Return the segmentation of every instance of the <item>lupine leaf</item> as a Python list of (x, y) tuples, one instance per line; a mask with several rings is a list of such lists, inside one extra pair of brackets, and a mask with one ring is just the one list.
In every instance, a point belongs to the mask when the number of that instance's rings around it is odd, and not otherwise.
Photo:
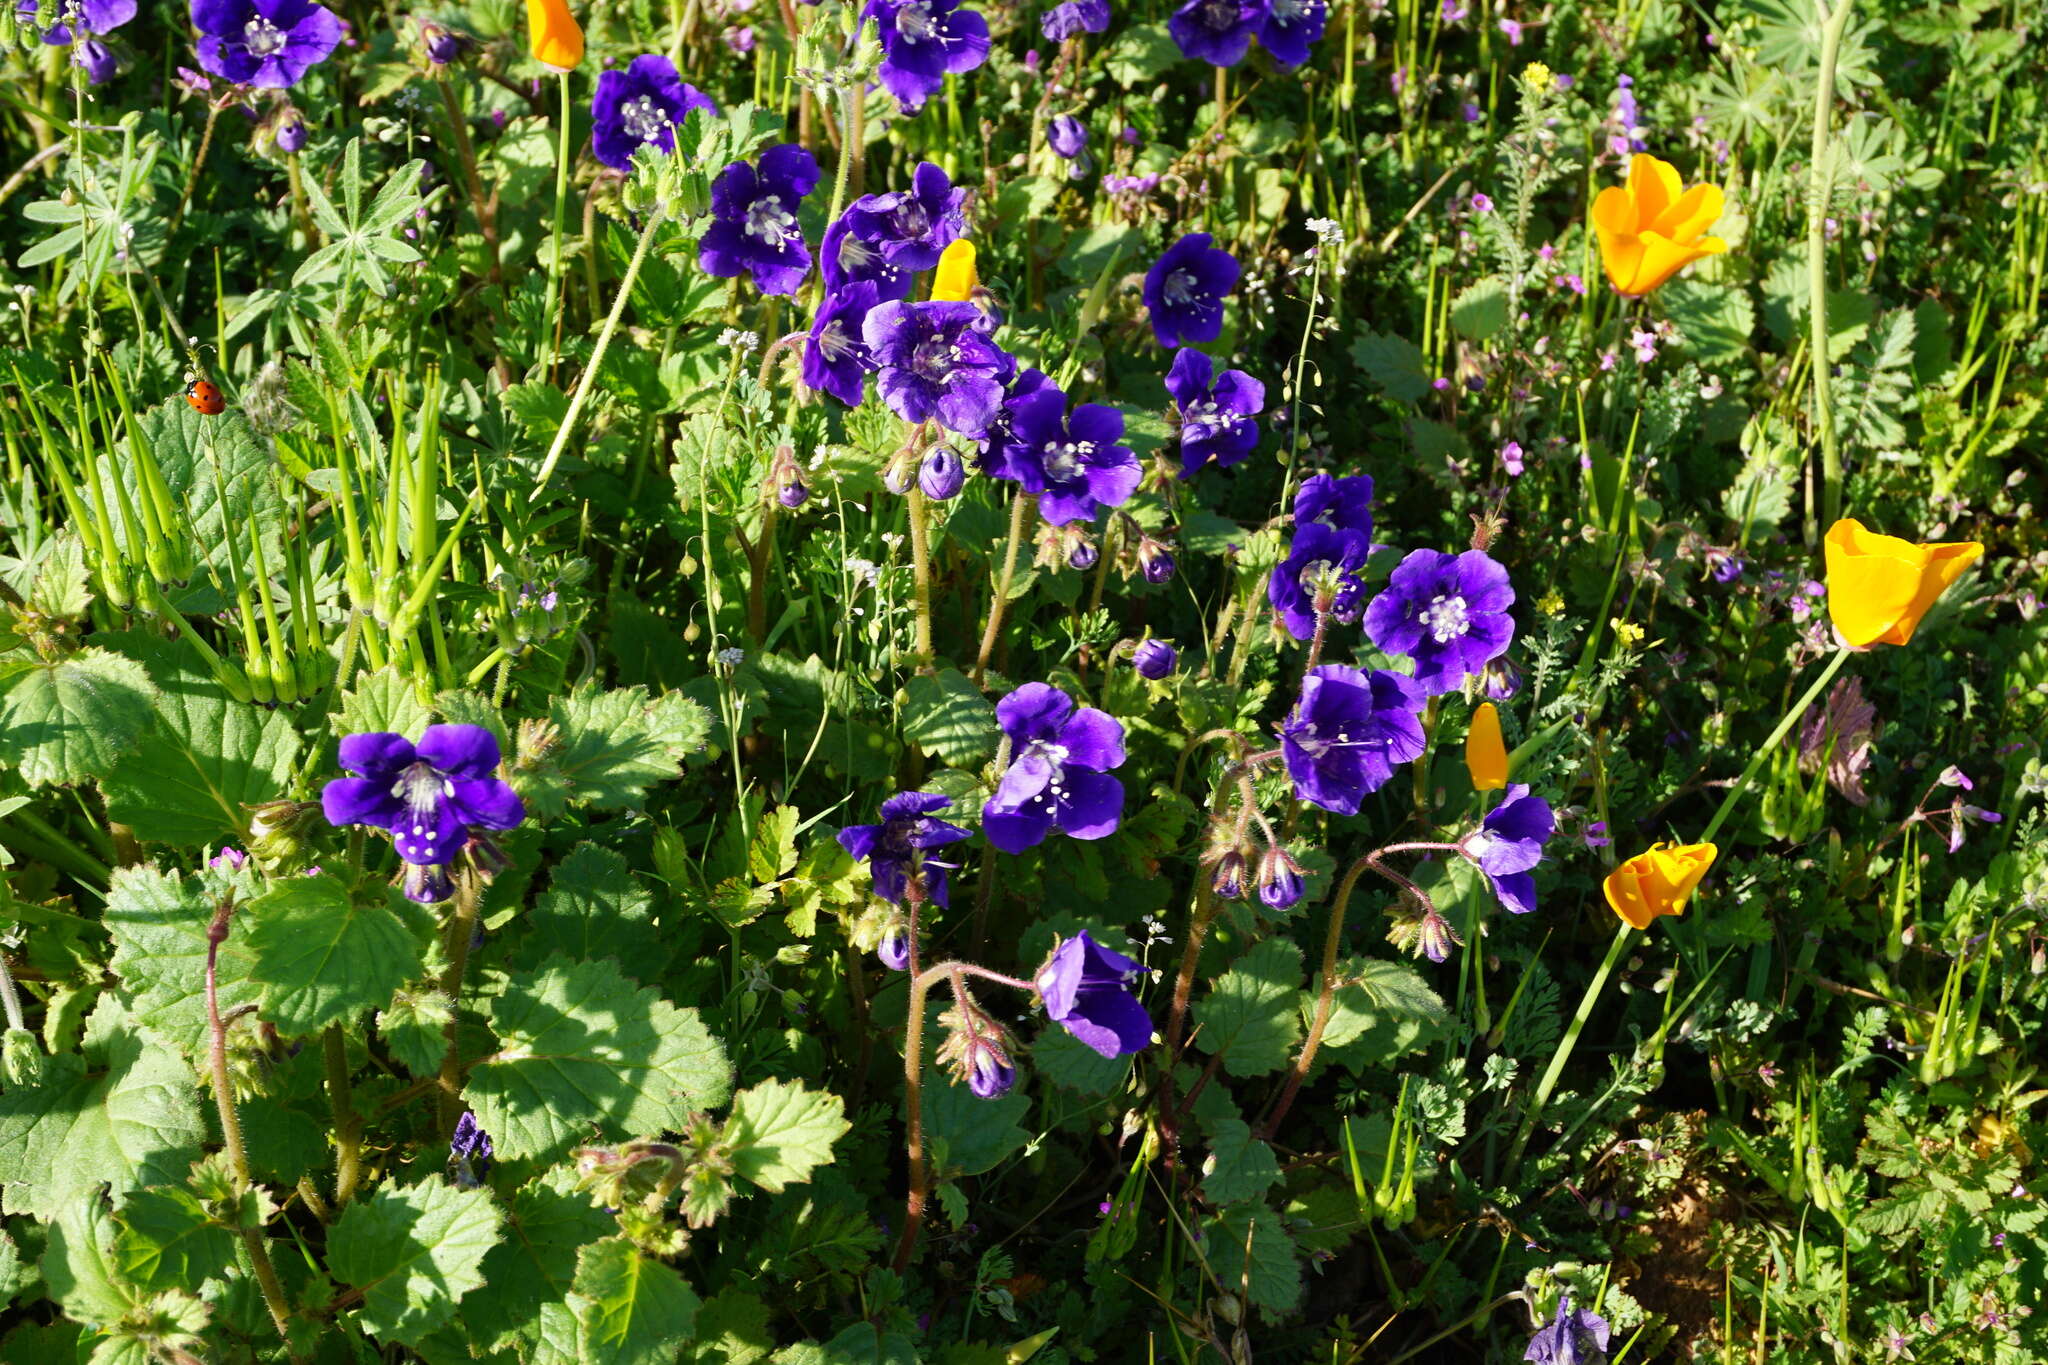
[(690, 1338), (700, 1300), (674, 1269), (641, 1253), (631, 1242), (616, 1236), (590, 1244), (579, 1253), (572, 1300), (578, 1324), (578, 1346), (583, 1359), (615, 1365), (672, 1365), (679, 1346)]
[(691, 1112), (716, 1107), (728, 1096), (732, 1074), (721, 1044), (706, 1030), (696, 1010), (672, 1006), (650, 989), (634, 987), (610, 961), (586, 961), (529, 973), (514, 973), (489, 1007), (492, 1028), (502, 1043), (499, 1052), (476, 1062), (464, 1093), (503, 1157), (554, 1159), (596, 1130), (616, 1136), (653, 1133), (681, 1126)]
[(407, 905), (394, 891), (360, 902), (333, 876), (288, 879), (250, 902), (241, 912), (247, 919), (253, 978), (264, 985), (263, 1017), (288, 1036), (302, 1036), (388, 1002), (395, 990), (421, 973), (423, 956), (420, 939), (395, 907)]
[(832, 1160), (832, 1145), (851, 1127), (844, 1116), (844, 1103), (837, 1095), (809, 1090), (797, 1083), (772, 1080), (737, 1093), (724, 1132), (737, 1174), (763, 1188), (778, 1194), (790, 1184), (807, 1181), (812, 1170)]
[(481, 1268), (485, 1257), (499, 1239), (503, 1213), (487, 1190), (461, 1191), (434, 1176), (404, 1188), (386, 1185), (350, 1204), (328, 1238), (328, 1266), (336, 1278), (364, 1294), (358, 1318), (364, 1328), (386, 1342), (414, 1343), (454, 1316), (458, 1300), (483, 1282)]

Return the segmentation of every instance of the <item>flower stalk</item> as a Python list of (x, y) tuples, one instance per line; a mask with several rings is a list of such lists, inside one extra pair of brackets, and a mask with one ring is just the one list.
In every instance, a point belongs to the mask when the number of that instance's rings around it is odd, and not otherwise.
[[(1815, 402), (1815, 417), (1823, 454), (1822, 508), (1827, 525), (1839, 518), (1842, 501), (1842, 468), (1831, 386), (1826, 266), (1826, 222), (1832, 198), (1832, 168), (1829, 164), (1830, 125), (1840, 47), (1853, 7), (1853, 0), (1835, 0), (1830, 10), (1824, 0), (1816, 0), (1824, 11), (1810, 153), (1807, 228), (1811, 370)], [(1810, 544), (1816, 537), (1815, 509), (1809, 504), (1806, 538)]]

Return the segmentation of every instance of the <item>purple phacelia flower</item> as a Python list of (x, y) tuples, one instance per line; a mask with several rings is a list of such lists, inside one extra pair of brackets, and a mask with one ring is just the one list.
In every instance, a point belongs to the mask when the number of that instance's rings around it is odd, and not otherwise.
[(928, 900), (942, 907), (948, 906), (948, 871), (958, 865), (926, 857), (927, 851), (970, 838), (967, 830), (931, 816), (952, 806), (950, 798), (937, 794), (913, 791), (896, 794), (882, 803), (880, 824), (850, 826), (840, 831), (836, 839), (849, 855), (869, 862), (875, 895), (899, 905), (905, 898), (908, 879), (913, 869), (923, 869)]
[(997, 703), (997, 719), (1011, 743), (1013, 758), (995, 793), (983, 807), (984, 832), (996, 848), (1012, 855), (1037, 845), (1055, 830), (1087, 841), (1105, 837), (1119, 827), (1124, 797), (1123, 784), (1108, 773), (1125, 761), (1123, 725), (1099, 709), (1076, 706), (1067, 693), (1046, 683), (1026, 683)]
[(914, 169), (909, 189), (863, 195), (843, 216), (850, 233), (878, 253), (882, 263), (903, 271), (918, 272), (936, 267), (945, 247), (966, 234), (966, 190), (954, 187), (942, 167), (924, 161)]
[(1117, 1058), (1144, 1050), (1152, 1040), (1152, 1020), (1130, 989), (1131, 981), (1148, 973), (1142, 964), (1101, 945), (1085, 930), (1060, 944), (1033, 979), (1049, 1017), (1067, 1029), (1073, 1036), (1105, 1058)]
[(1312, 45), (1322, 36), (1327, 22), (1328, 7), (1325, 0), (1267, 0), (1257, 32), (1258, 40), (1281, 68), (1288, 69), (1300, 66), (1309, 60)]
[(1016, 481), (1025, 492), (1038, 496), (1040, 514), (1054, 527), (1093, 519), (1102, 508), (1119, 506), (1135, 492), (1143, 473), (1135, 453), (1120, 443), (1125, 423), (1121, 411), (1104, 405), (1082, 404), (1067, 412), (1065, 394), (1049, 383), (1015, 395), (1004, 403), (1005, 426), (999, 440), (991, 445), (986, 464), (991, 474)]
[(881, 302), (874, 282), (864, 279), (827, 292), (818, 307), (807, 336), (801, 360), (802, 383), (815, 391), (828, 393), (849, 407), (859, 407), (864, 399), (865, 376), (874, 368), (862, 330), (867, 315)]
[(1353, 532), (1337, 530), (1315, 521), (1297, 528), (1286, 559), (1274, 568), (1269, 578), (1268, 598), (1284, 625), (1297, 640), (1309, 640), (1314, 636), (1319, 610), (1345, 623), (1356, 620), (1365, 588), (1359, 575), (1370, 550), (1366, 538)]
[(964, 486), (967, 471), (958, 453), (948, 446), (938, 446), (927, 453), (920, 465), (918, 479), (920, 488), (927, 497), (936, 501), (946, 501), (958, 495)]
[(280, 90), (295, 85), (312, 67), (327, 58), (343, 38), (343, 23), (332, 11), (309, 0), (191, 0), (190, 16), (200, 35), (196, 47), (201, 66), (210, 73), (237, 84)]
[(428, 725), (417, 745), (389, 732), (353, 734), (340, 741), (340, 765), (359, 776), (330, 780), (322, 790), (322, 807), (328, 822), (334, 826), (365, 825), (388, 830), (402, 859), (416, 865), (446, 864), (469, 843), (472, 828), (503, 831), (519, 825), (525, 806), (510, 786), (495, 775), (502, 756), (495, 736), (483, 726), (464, 724)]
[(1169, 32), (1184, 56), (1220, 67), (1234, 66), (1243, 59), (1253, 37), (1267, 17), (1267, 6), (1257, 0), (1185, 0), (1174, 11), (1168, 22)]
[(1112, 16), (1108, 0), (1065, 0), (1045, 13), (1041, 18), (1041, 30), (1047, 41), (1060, 42), (1084, 32), (1098, 34), (1106, 31)]
[(1211, 463), (1223, 469), (1242, 461), (1256, 447), (1259, 437), (1256, 417), (1264, 409), (1265, 391), (1261, 382), (1234, 368), (1216, 375), (1213, 359), (1193, 347), (1178, 350), (1166, 378), (1166, 387), (1176, 403), (1180, 426), (1181, 479), (1189, 478)]
[(811, 255), (797, 222), (797, 209), (819, 180), (819, 167), (810, 152), (795, 144), (778, 144), (761, 152), (758, 169), (744, 161), (728, 164), (712, 184), (712, 219), (699, 241), (699, 262), (707, 274), (725, 279), (748, 273), (764, 294), (793, 295), (809, 271)]
[(631, 170), (633, 152), (645, 144), (667, 155), (674, 153), (676, 129), (693, 109), (715, 118), (718, 112), (715, 102), (684, 81), (674, 65), (665, 56), (650, 54), (637, 57), (624, 69), (601, 72), (593, 99), (592, 152), (601, 163), (617, 170)]
[(911, 940), (907, 924), (898, 922), (885, 931), (877, 946), (876, 953), (879, 960), (890, 970), (903, 971), (909, 969), (911, 958)]
[(876, 21), (885, 55), (877, 73), (880, 84), (907, 110), (914, 111), (943, 88), (945, 75), (973, 70), (985, 62), (990, 48), (989, 27), (978, 11), (959, 8), (959, 0), (871, 0), (862, 13), (863, 19)]
[(1087, 147), (1088, 135), (1086, 126), (1070, 115), (1062, 114), (1054, 117), (1048, 125), (1047, 140), (1050, 149), (1063, 159), (1072, 160), (1081, 155)]
[(1269, 908), (1276, 911), (1288, 910), (1298, 903), (1305, 891), (1303, 871), (1298, 861), (1285, 849), (1276, 846), (1267, 848), (1261, 857), (1257, 877), (1259, 899)]
[(299, 111), (294, 107), (288, 106), (279, 113), (273, 126), (273, 139), (278, 149), (288, 154), (295, 154), (302, 150), (308, 140), (308, 127)]
[(1175, 672), (1178, 661), (1178, 652), (1170, 642), (1158, 639), (1147, 639), (1137, 644), (1132, 657), (1132, 666), (1143, 677), (1156, 681), (1165, 679)]
[(907, 299), (911, 292), (913, 271), (890, 264), (877, 247), (854, 232), (850, 210), (825, 229), (819, 251), (819, 264), (827, 296), (842, 294), (856, 284), (867, 283), (876, 290), (876, 302)]
[(1374, 530), (1372, 507), (1375, 485), (1369, 475), (1342, 476), (1319, 474), (1306, 478), (1296, 494), (1293, 511), (1296, 528), (1314, 523), (1357, 534), (1369, 542)]
[(1003, 400), (1003, 380), (1014, 362), (985, 335), (986, 317), (972, 302), (939, 301), (916, 303), (891, 300), (876, 307), (863, 320), (863, 337), (878, 372), (877, 389), (888, 408), (904, 420), (917, 424), (935, 417), (949, 430), (979, 438), (995, 418)]
[(1548, 804), (1522, 784), (1510, 784), (1504, 789), (1500, 803), (1484, 819), (1480, 828), (1462, 842), (1461, 851), (1484, 873), (1502, 905), (1512, 913), (1527, 914), (1537, 909), (1532, 869), (1542, 860), (1543, 844), (1555, 833), (1555, 818)]
[(1209, 233), (1193, 233), (1182, 237), (1151, 266), (1144, 281), (1143, 296), (1158, 343), (1169, 348), (1189, 342), (1210, 342), (1222, 333), (1223, 298), (1234, 290), (1241, 268), (1229, 252), (1214, 247)]
[(965, 1064), (970, 1092), (980, 1099), (999, 1098), (1013, 1088), (1016, 1077), (1015, 1067), (1001, 1046), (985, 1038), (977, 1038), (968, 1044)]
[(455, 1179), (459, 1188), (470, 1189), (478, 1188), (488, 1173), (494, 1157), (493, 1143), (471, 1112), (465, 1111), (459, 1118), (450, 1142), (450, 1157), (456, 1168)]
[(1298, 797), (1338, 814), (1355, 815), (1363, 797), (1391, 779), (1396, 764), (1412, 761), (1424, 751), (1424, 736), (1419, 716), (1427, 694), (1414, 680), (1382, 669), (1368, 673), (1347, 665), (1319, 665), (1305, 677), (1298, 700), (1281, 728), (1282, 757)]
[(1605, 1360), (1610, 1337), (1610, 1326), (1604, 1319), (1590, 1310), (1572, 1308), (1570, 1294), (1561, 1297), (1553, 1320), (1536, 1330), (1523, 1359), (1536, 1365), (1590, 1365)]
[(1412, 551), (1394, 570), (1386, 587), (1365, 610), (1364, 625), (1368, 637), (1382, 650), (1406, 655), (1414, 661), (1416, 681), (1432, 695), (1452, 691), (1506, 650), (1515, 632), (1509, 609), (1516, 599), (1505, 568), (1481, 551), (1471, 550), (1455, 555), (1424, 548)]

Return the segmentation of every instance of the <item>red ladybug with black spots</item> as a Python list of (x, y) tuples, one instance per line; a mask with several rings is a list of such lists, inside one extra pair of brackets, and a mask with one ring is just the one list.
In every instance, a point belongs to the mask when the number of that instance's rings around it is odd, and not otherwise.
[(185, 398), (192, 408), (205, 415), (217, 415), (224, 411), (226, 403), (220, 388), (207, 379), (196, 379), (188, 383), (184, 391)]

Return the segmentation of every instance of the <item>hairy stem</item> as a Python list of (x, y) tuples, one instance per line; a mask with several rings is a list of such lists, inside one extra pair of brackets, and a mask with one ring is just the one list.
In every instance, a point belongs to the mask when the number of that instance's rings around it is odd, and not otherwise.
[(502, 284), (500, 253), (494, 207), (484, 191), (460, 101), (452, 81), (443, 68), (438, 80), (460, 163), (464, 173), (465, 183), (486, 249), (489, 280), (494, 284)]
[(1013, 492), (1008, 536), (1001, 570), (989, 608), (973, 679), (977, 686), (981, 684), (999, 637), (1012, 586), (1020, 545), (1033, 502), (1022, 490)]
[[(1809, 164), (1808, 218), (1807, 233), (1810, 319), (1809, 345), (1816, 420), (1823, 456), (1822, 502), (1829, 525), (1839, 517), (1842, 503), (1842, 469), (1831, 387), (1826, 269), (1826, 221), (1831, 198), (1831, 172), (1828, 161), (1831, 116), (1839, 51), (1854, 0), (1836, 0), (1823, 25)], [(1808, 506), (1807, 540), (1810, 545), (1817, 537), (1813, 505)]]
[(461, 991), (480, 909), (481, 890), (475, 872), (466, 869), (457, 875), (453, 913), (446, 928), (443, 951), (447, 961), (439, 985), (451, 1004), (451, 1016), (445, 1030), (447, 1046), (438, 1076), (440, 1124), (443, 1138), (451, 1138), (461, 1113), (462, 1065), (459, 1048), (459, 1018)]
[(913, 483), (907, 494), (913, 564), (913, 592), (916, 620), (915, 653), (920, 671), (931, 669), (934, 657), (932, 638), (932, 600), (927, 499), (920, 486)]
[(338, 1022), (326, 1030), (323, 1043), (326, 1086), (334, 1121), (337, 1155), (334, 1207), (338, 1209), (351, 1202), (360, 1181), (363, 1121), (354, 1108), (345, 1036)]

